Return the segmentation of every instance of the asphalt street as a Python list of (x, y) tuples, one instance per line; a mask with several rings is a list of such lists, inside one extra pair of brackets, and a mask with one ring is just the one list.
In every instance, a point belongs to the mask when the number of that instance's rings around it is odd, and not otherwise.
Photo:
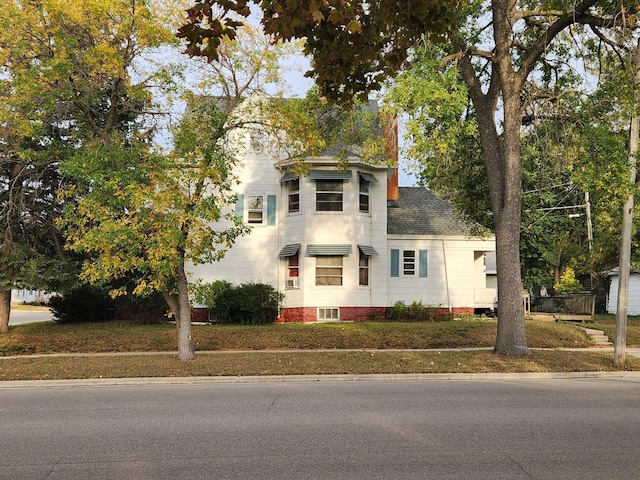
[(640, 470), (640, 378), (571, 378), (561, 379), (421, 381), (268, 383), (86, 386), (0, 388), (0, 421), (2, 425), (0, 456), (0, 479), (151, 479), (155, 480), (196, 479), (534, 479), (636, 479)]
[(52, 313), (49, 311), (21, 310), (12, 309), (10, 313), (9, 321), (9, 325), (16, 325), (21, 324), (38, 322), (47, 321), (52, 319)]

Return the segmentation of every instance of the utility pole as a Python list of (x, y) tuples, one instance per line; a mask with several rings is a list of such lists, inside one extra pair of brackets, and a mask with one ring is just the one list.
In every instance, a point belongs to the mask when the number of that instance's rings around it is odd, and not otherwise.
[(586, 213), (587, 229), (588, 249), (591, 254), (593, 247), (593, 234), (591, 214), (591, 209), (589, 197), (589, 192), (585, 190), (585, 205)]
[[(589, 196), (589, 192), (586, 190), (584, 194), (585, 198), (585, 206), (587, 226), (587, 235), (589, 255), (591, 255), (593, 250), (593, 232), (591, 214), (591, 208)], [(591, 271), (589, 275), (590, 283), (590, 290), (593, 294), (594, 284), (594, 275)]]
[[(619, 280), (616, 319), (616, 335), (614, 345), (614, 364), (619, 367), (624, 365), (626, 357), (626, 337), (628, 306), (629, 284), (631, 261), (631, 245), (634, 199), (633, 191), (631, 191), (623, 208), (623, 217), (619, 264)], [(636, 155), (638, 151), (638, 143), (640, 132), (638, 114), (637, 110), (640, 103), (640, 39), (634, 53), (635, 64), (634, 91), (635, 98), (630, 127), (628, 161), (630, 173), (630, 188), (633, 189), (636, 179)]]

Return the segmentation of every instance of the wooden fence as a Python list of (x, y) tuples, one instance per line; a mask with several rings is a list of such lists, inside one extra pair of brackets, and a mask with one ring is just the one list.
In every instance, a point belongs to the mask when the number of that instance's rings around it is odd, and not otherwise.
[(552, 313), (566, 315), (587, 315), (593, 317), (595, 310), (595, 295), (588, 292), (586, 293), (572, 293), (561, 296), (536, 298), (531, 305), (531, 309), (532, 313)]

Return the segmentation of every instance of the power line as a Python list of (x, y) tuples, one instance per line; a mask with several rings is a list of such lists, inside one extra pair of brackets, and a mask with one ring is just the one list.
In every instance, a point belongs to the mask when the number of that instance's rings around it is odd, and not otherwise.
[(573, 182), (567, 182), (569, 183), (560, 184), (542, 188), (538, 189), (530, 190), (523, 192), (523, 194), (528, 194), (541, 192), (546, 190), (555, 189), (560, 187), (573, 186)]
[[(579, 208), (583, 208), (586, 207), (586, 204), (581, 204), (581, 205), (561, 206), (552, 207), (540, 208), (534, 210), (541, 211), (549, 211), (565, 209)], [(532, 210), (527, 210), (530, 211)]]

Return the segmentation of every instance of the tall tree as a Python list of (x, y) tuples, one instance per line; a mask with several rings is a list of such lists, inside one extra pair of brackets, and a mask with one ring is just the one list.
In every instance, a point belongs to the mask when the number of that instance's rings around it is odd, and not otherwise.
[(474, 106), (484, 164), (487, 172), (496, 237), (499, 301), (499, 318), (495, 352), (509, 355), (528, 355), (522, 304), (519, 248), (521, 217), (521, 130), (528, 100), (524, 94), (527, 81), (544, 60), (563, 53), (550, 47), (563, 44), (563, 33), (575, 25), (586, 24), (599, 28), (618, 28), (621, 17), (626, 25), (634, 25), (638, 2), (607, 3), (591, 0), (570, 4), (563, 3), (517, 2), (510, 0), (462, 3), (433, 0), (415, 1), (318, 0), (309, 2), (200, 0), (189, 11), (188, 23), (180, 29), (179, 35), (189, 40), (188, 53), (215, 58), (218, 39), (233, 36), (239, 20), (229, 19), (229, 12), (245, 17), (250, 14), (249, 3), (256, 3), (263, 14), (262, 23), (266, 31), (281, 39), (306, 38), (305, 52), (312, 57), (312, 73), (322, 92), (330, 98), (346, 101), (380, 87), (385, 78), (397, 74), (420, 39), (447, 36), (453, 50), (448, 59), (456, 62)]
[(2, 149), (0, 160), (0, 227), (2, 231), (0, 242), (0, 333), (8, 332), (12, 288), (19, 286), (26, 286), (42, 289), (51, 289), (64, 284), (65, 280), (74, 271), (72, 262), (63, 251), (63, 238), (54, 225), (55, 218), (61, 213), (61, 206), (57, 199), (57, 190), (62, 181), (58, 173), (54, 158), (31, 158), (29, 162), (7, 149)]
[[(419, 182), (432, 189), (455, 206), (458, 212), (471, 223), (493, 231), (494, 227), (486, 172), (481, 154), (479, 134), (472, 104), (458, 69), (451, 63), (442, 65), (440, 60), (446, 55), (442, 47), (425, 44), (415, 49), (409, 67), (399, 74), (385, 94), (386, 108), (396, 115), (402, 115), (405, 134), (407, 138), (405, 154), (418, 174)], [(581, 221), (568, 216), (581, 208), (570, 207), (584, 203), (581, 193), (572, 180), (572, 168), (578, 146), (570, 143), (575, 137), (573, 122), (577, 120), (571, 100), (576, 93), (572, 90), (544, 98), (545, 104), (530, 108), (530, 114), (523, 132), (523, 167), (522, 184), (524, 189), (520, 248), (522, 277), (525, 286), (552, 285), (559, 282), (560, 269), (579, 254), (587, 232)]]
[[(67, 204), (61, 224), (68, 236), (69, 248), (88, 255), (82, 276), (92, 283), (128, 279), (134, 295), (161, 292), (175, 318), (178, 332), (178, 356), (182, 361), (195, 358), (187, 272), (189, 264), (212, 263), (222, 258), (238, 236), (248, 233), (248, 229), (229, 207), (236, 201), (233, 189), (237, 182), (236, 171), (240, 166), (239, 156), (246, 134), (262, 127), (262, 104), (268, 82), (278, 86), (282, 45), (270, 45), (256, 30), (248, 28), (239, 33), (240, 43), (222, 42), (217, 62), (202, 66), (207, 76), (197, 84), (198, 91), (184, 93), (186, 112), (171, 133), (171, 151), (149, 148), (147, 142), (129, 138), (121, 142), (97, 143), (81, 150), (63, 165), (63, 171), (76, 181), (76, 186), (66, 190), (67, 196), (76, 200)], [(113, 295), (125, 294), (126, 287), (111, 291)]]
[(151, 105), (148, 87), (152, 77), (142, 77), (139, 84), (132, 83), (131, 74), (143, 52), (175, 41), (170, 28), (152, 17), (146, 0), (68, 1), (51, 0), (35, 1), (0, 0), (0, 59), (2, 71), (0, 78), (0, 201), (2, 237), (0, 241), (0, 332), (7, 331), (10, 308), (10, 290), (17, 281), (52, 288), (59, 286), (65, 269), (58, 268), (55, 275), (50, 275), (52, 261), (63, 256), (63, 241), (53, 222), (62, 209), (56, 192), (65, 180), (59, 174), (59, 164), (88, 142), (96, 141), (108, 143), (115, 137), (138, 137), (147, 128), (141, 128), (144, 113), (150, 112)]
[[(192, 105), (191, 113), (181, 121), (174, 133), (175, 148), (172, 155), (154, 155), (142, 146), (99, 146), (64, 164), (64, 172), (77, 180), (78, 186), (67, 193), (79, 196), (77, 201), (67, 205), (62, 226), (68, 236), (69, 248), (86, 253), (89, 258), (84, 267), (83, 276), (92, 283), (123, 279), (133, 282), (133, 295), (143, 295), (156, 291), (162, 293), (175, 318), (178, 332), (178, 352), (180, 360), (190, 360), (196, 355), (191, 332), (191, 309), (189, 299), (186, 263), (213, 262), (221, 258), (237, 236), (247, 231), (232, 213), (224, 214), (223, 209), (235, 201), (231, 189), (236, 179), (232, 173), (237, 163), (224, 146), (228, 130), (225, 125), (228, 116), (212, 101)], [(127, 293), (125, 288), (113, 291), (113, 295)]]

